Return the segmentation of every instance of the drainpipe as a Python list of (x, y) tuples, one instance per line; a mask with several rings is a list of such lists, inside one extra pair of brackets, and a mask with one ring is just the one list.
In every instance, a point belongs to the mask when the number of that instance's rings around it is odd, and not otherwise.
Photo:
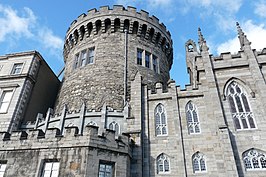
[(126, 105), (127, 99), (127, 63), (128, 57), (127, 59), (128, 55), (128, 48), (127, 50), (128, 46), (127, 47), (128, 43), (128, 38), (127, 40), (128, 36), (128, 32), (127, 29), (124, 30), (125, 34), (125, 41), (124, 41), (125, 43), (124, 48), (125, 46), (124, 51), (125, 51), (124, 55), (125, 53), (124, 60), (124, 105)]

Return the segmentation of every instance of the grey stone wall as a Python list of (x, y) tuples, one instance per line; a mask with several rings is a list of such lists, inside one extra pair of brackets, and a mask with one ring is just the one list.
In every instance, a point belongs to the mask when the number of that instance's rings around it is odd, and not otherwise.
[[(236, 54), (224, 53), (217, 57), (210, 55), (206, 49), (199, 52), (195, 47), (193, 51), (187, 50), (187, 61), (191, 79), (191, 86), (187, 86), (185, 90), (177, 90), (181, 108), (180, 106), (181, 119), (183, 122), (184, 149), (187, 154), (186, 158), (189, 163), (187, 164), (188, 174), (193, 174), (192, 162), (189, 162), (189, 157), (195, 151), (205, 151), (211, 164), (210, 168), (207, 161), (208, 171), (204, 176), (224, 176), (264, 176), (264, 170), (252, 171), (246, 170), (243, 160), (243, 153), (248, 150), (254, 148), (265, 152), (266, 148), (263, 142), (263, 138), (265, 135), (264, 106), (265, 108), (265, 76), (264, 67), (266, 58), (264, 50), (260, 51), (252, 50), (248, 43), (241, 45), (242, 50)], [(226, 96), (226, 88), (231, 81), (235, 81), (245, 89), (257, 126), (255, 129), (241, 130), (236, 130), (231, 113), (229, 102)], [(198, 107), (202, 132), (198, 135), (192, 136), (187, 133), (185, 107), (186, 103), (191, 100), (194, 101)], [(186, 45), (193, 44), (190, 40)], [(193, 147), (192, 151), (188, 150)]]
[(131, 150), (129, 144), (128, 137), (122, 137), (119, 139), (115, 139), (115, 135), (113, 131), (108, 131), (102, 136), (98, 136), (98, 132), (97, 127), (87, 127), (83, 135), (78, 136), (76, 127), (70, 127), (65, 130), (64, 136), (58, 136), (58, 129), (48, 129), (45, 134), (39, 130), (34, 130), (26, 132), (13, 132), (10, 134), (2, 133), (0, 153), (1, 160), (7, 161), (7, 166), (5, 172), (5, 177), (19, 177), (24, 176), (33, 177), (40, 176), (43, 169), (44, 162), (47, 160), (56, 160), (60, 163), (59, 176), (64, 176), (69, 177), (76, 176), (80, 177), (91, 176), (97, 176), (98, 174), (100, 160), (112, 163), (114, 163), (115, 173), (114, 175), (118, 177), (129, 177)]
[[(134, 76), (139, 71), (143, 77), (143, 82), (147, 84), (152, 84), (156, 82), (161, 82), (166, 83), (169, 79), (169, 73), (172, 63), (172, 42), (169, 33), (163, 24), (160, 24), (158, 19), (154, 16), (150, 17), (147, 12), (143, 11), (137, 13), (135, 8), (130, 7), (126, 10), (121, 6), (114, 6), (114, 10), (107, 7), (100, 8), (99, 11), (94, 10), (90, 10), (87, 15), (83, 14), (76, 20), (71, 25), (67, 33), (64, 49), (65, 63), (65, 73), (61, 89), (56, 103), (55, 112), (59, 112), (62, 108), (64, 104), (68, 105), (69, 110), (79, 109), (79, 105), (85, 102), (88, 108), (97, 110), (102, 107), (104, 103), (115, 109), (122, 109), (124, 105), (124, 92), (125, 42), (125, 28), (128, 34), (127, 47), (127, 80), (127, 99), (130, 99), (130, 78)], [(95, 48), (94, 62), (83, 67), (78, 67), (77, 69), (73, 69), (75, 55), (83, 50), (91, 47)], [(157, 56), (159, 70), (157, 74), (153, 69), (152, 64), (152, 56), (150, 63), (150, 68), (145, 67), (145, 51)], [(143, 50), (142, 66), (137, 65), (137, 50), (138, 48)]]

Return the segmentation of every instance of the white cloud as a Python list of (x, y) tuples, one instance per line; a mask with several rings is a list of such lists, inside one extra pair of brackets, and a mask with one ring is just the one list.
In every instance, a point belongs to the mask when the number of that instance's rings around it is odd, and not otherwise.
[[(247, 20), (242, 26), (242, 28), (244, 32), (247, 36), (248, 40), (252, 43), (251, 46), (253, 48), (259, 50), (264, 48), (265, 46), (266, 32), (266, 28), (264, 24), (257, 24), (259, 25), (254, 24), (251, 20)], [(229, 51), (233, 53), (234, 53), (240, 50), (240, 45), (238, 37), (237, 38), (237, 34), (236, 37), (229, 40), (217, 46), (217, 53), (227, 52)]]
[(217, 11), (226, 12), (224, 11), (231, 13), (236, 13), (240, 9), (243, 0), (214, 0), (185, 0), (184, 3), (192, 8), (197, 7), (205, 8), (207, 10)]
[(31, 9), (25, 7), (20, 13), (16, 11), (16, 10), (9, 6), (5, 6), (0, 4), (0, 43), (5, 42), (9, 44), (15, 41), (19, 41), (19, 39), (24, 38), (30, 39), (36, 41), (44, 47), (42, 48), (50, 49), (50, 51), (55, 50), (62, 50), (63, 46), (63, 40), (57, 36), (53, 34), (53, 32), (48, 28), (42, 25), (38, 24), (37, 19), (37, 18)]
[(147, 0), (149, 6), (156, 8), (159, 8), (170, 7), (170, 5), (172, 5), (174, 3), (173, 0)]
[(266, 17), (266, 1), (261, 0), (261, 1), (258, 2), (254, 4), (255, 6), (254, 13), (260, 16), (261, 17)]
[(44, 28), (39, 30), (38, 35), (40, 42), (45, 46), (43, 47), (48, 48), (59, 49), (59, 50), (63, 48), (63, 40), (60, 38), (54, 35), (52, 31), (48, 28)]
[(218, 32), (219, 31), (227, 32), (231, 30), (236, 20), (236, 14), (239, 10), (242, 5), (243, 1), (244, 0), (183, 0), (181, 8), (182, 6), (181, 12), (186, 15), (193, 11), (193, 13), (198, 13), (201, 19), (209, 21), (210, 25), (214, 24), (217, 28)]
[(33, 13), (29, 8), (24, 8), (23, 14), (20, 17), (18, 14), (15, 10), (8, 6), (4, 6), (0, 4), (0, 30), (0, 42), (1, 42), (5, 41), (7, 37), (13, 36), (14, 38), (25, 37), (30, 37), (33, 35), (31, 31), (31, 27), (35, 24), (36, 20), (36, 18)]

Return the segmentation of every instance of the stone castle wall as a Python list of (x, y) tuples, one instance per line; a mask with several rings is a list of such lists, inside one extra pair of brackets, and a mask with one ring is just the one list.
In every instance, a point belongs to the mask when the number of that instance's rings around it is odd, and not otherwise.
[[(98, 11), (94, 9), (89, 11), (87, 15), (83, 14), (79, 16), (77, 20), (73, 21), (67, 33), (64, 47), (65, 67), (65, 73), (62, 85), (56, 105), (56, 112), (60, 111), (65, 103), (70, 110), (78, 109), (81, 104), (85, 102), (88, 108), (97, 110), (105, 103), (109, 106), (115, 109), (122, 109), (124, 105), (124, 91), (125, 51), (127, 51), (127, 98), (125, 99), (130, 99), (129, 91), (130, 89), (130, 79), (139, 71), (143, 77), (143, 80), (146, 84), (158, 82), (166, 83), (169, 79), (169, 73), (172, 63), (172, 43), (170, 35), (163, 24), (160, 24), (158, 19), (154, 16), (150, 17), (148, 13), (144, 11), (136, 12), (135, 8), (128, 7), (128, 10), (121, 6), (114, 6), (114, 10), (107, 7), (101, 7)], [(94, 62), (74, 69), (75, 61), (75, 56), (82, 51), (88, 49), (94, 49)], [(137, 49), (143, 50), (142, 59), (142, 65), (137, 65)], [(153, 69), (152, 56), (157, 56), (158, 66), (158, 72)], [(145, 53), (150, 53), (150, 64), (149, 68), (145, 66)]]
[(130, 170), (130, 165), (131, 149), (129, 145), (129, 138), (121, 135), (119, 139), (115, 139), (115, 135), (114, 131), (105, 130), (107, 131), (99, 137), (98, 132), (98, 127), (91, 126), (86, 127), (82, 135), (78, 135), (78, 131), (77, 127), (67, 127), (64, 131), (61, 136), (58, 128), (47, 129), (45, 133), (41, 130), (19, 131), (10, 133), (0, 133), (1, 137), (0, 142), (1, 146), (0, 151), (1, 163), (5, 163), (7, 166), (5, 170), (5, 176), (19, 177), (23, 176), (32, 177), (40, 176), (43, 172), (43, 167), (45, 162), (54, 161), (60, 162), (59, 169), (59, 176), (75, 176), (79, 177), (90, 176), (97, 176), (99, 172), (98, 171), (99, 163), (102, 161), (107, 161), (115, 163), (116, 166), (115, 175), (121, 177), (129, 177), (128, 173)]

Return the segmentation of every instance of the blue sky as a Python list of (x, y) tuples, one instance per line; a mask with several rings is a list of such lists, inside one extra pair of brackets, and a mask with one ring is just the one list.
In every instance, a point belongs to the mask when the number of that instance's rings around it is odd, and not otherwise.
[(237, 52), (240, 48), (237, 36), (237, 32), (235, 24), (237, 20), (249, 39), (252, 43), (252, 48), (260, 50), (266, 47), (266, 0), (259, 0), (255, 1), (245, 0), (93, 0), (67, 0), (5, 0), (0, 0), (0, 55), (24, 51), (35, 50), (39, 51), (56, 74), (64, 65), (62, 54), (62, 50), (66, 31), (72, 21), (76, 19), (80, 14), (85, 13), (90, 9), (106, 5), (111, 7), (115, 4), (121, 4), (125, 6), (135, 6), (138, 10), (142, 9), (147, 11), (152, 15), (157, 16), (166, 26), (171, 33), (174, 44), (174, 63), (171, 72), (171, 77), (176, 81), (177, 85), (183, 86), (188, 83), (188, 79), (185, 61), (185, 51), (184, 44), (188, 39), (192, 39), (197, 43), (198, 39), (197, 32), (198, 27), (200, 27), (206, 40), (212, 54), (218, 55), (222, 52)]

